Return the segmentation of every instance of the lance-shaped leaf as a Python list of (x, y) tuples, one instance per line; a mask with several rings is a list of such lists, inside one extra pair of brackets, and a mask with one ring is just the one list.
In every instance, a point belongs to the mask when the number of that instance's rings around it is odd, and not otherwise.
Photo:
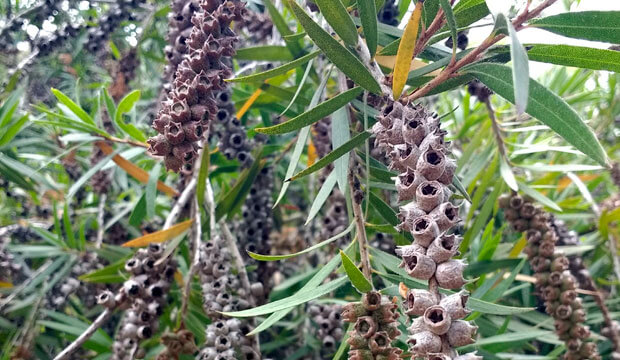
[(340, 94), (314, 107), (300, 115), (288, 121), (269, 127), (255, 128), (256, 132), (272, 135), (279, 134), (283, 134), (297, 130), (309, 125), (331, 114), (348, 103), (362, 93), (363, 89), (359, 87), (355, 87)]
[(344, 42), (350, 46), (356, 46), (358, 42), (358, 36), (356, 27), (347, 11), (340, 0), (315, 0), (320, 9), (321, 13), (336, 33)]
[(123, 247), (141, 247), (146, 246), (152, 243), (159, 243), (167, 241), (172, 239), (182, 234), (189, 229), (194, 220), (190, 219), (181, 223), (176, 224), (167, 229), (148, 234), (138, 238), (134, 239), (122, 244)]
[(278, 45), (263, 45), (265, 46), (246, 47), (237, 49), (234, 57), (239, 60), (268, 61), (290, 61), (294, 59), (291, 53), (287, 47)]
[(301, 56), (304, 52), (299, 43), (297, 38), (292, 39), (288, 36), (294, 35), (288, 26), (286, 21), (273, 4), (271, 0), (264, 0), (263, 3), (266, 7), (268, 12), (269, 12), (270, 18), (276, 28), (280, 34), (284, 38), (287, 47), (291, 52), (295, 56)]
[(355, 82), (367, 90), (378, 95), (382, 92), (379, 84), (369, 71), (356, 56), (343, 46), (312, 19), (295, 1), (289, 0), (289, 3), (295, 15), (310, 37), (315, 43), (325, 54), (333, 64)]
[[(528, 101), (529, 83), (529, 60), (525, 50), (518, 39), (517, 33), (510, 21), (505, 21), (507, 26), (511, 41), (510, 46), (510, 50), (512, 62), (513, 85), (514, 89), (516, 110), (518, 115), (523, 114), (527, 106)], [(497, 15), (499, 16), (504, 17), (504, 14)], [(513, 186), (510, 187), (514, 189)]]
[(311, 252), (345, 236), (350, 233), (356, 223), (351, 223), (348, 228), (332, 237), (312, 246), (305, 249), (296, 253), (281, 255), (266, 255), (258, 254), (253, 252), (247, 251), (250, 257), (260, 261), (275, 261), (282, 260), (295, 257), (303, 254)]
[(139, 90), (135, 90), (125, 96), (119, 103), (115, 113), (115, 122), (117, 126), (130, 136), (135, 139), (142, 142), (146, 141), (146, 136), (137, 128), (132, 124), (128, 124), (123, 121), (123, 115), (131, 110), (140, 98), (141, 94)]
[(606, 42), (616, 44), (620, 43), (620, 11), (585, 11), (583, 12), (568, 12), (536, 20), (530, 23), (530, 26), (541, 28), (554, 33), (569, 37), (588, 40)]
[(352, 284), (357, 290), (363, 293), (369, 292), (373, 289), (372, 285), (369, 281), (358, 268), (348, 256), (340, 249), (340, 255), (342, 259), (344, 269)]
[(288, 63), (272, 69), (262, 72), (251, 75), (225, 80), (231, 82), (261, 82), (274, 77), (285, 73), (288, 71), (306, 63), (320, 54), (320, 51), (317, 50), (292, 61)]
[(377, 12), (374, 0), (357, 0), (357, 3), (360, 15), (360, 18), (364, 35), (371, 57), (374, 57), (377, 47), (378, 30), (377, 27)]
[(303, 170), (295, 175), (286, 181), (292, 181), (308, 175), (317, 171), (321, 169), (355, 148), (361, 144), (372, 135), (368, 132), (364, 131), (353, 138), (341, 146), (334, 150), (311, 166)]
[[(149, 175), (147, 172), (135, 165), (121, 156), (117, 154), (112, 157), (113, 161), (121, 168), (137, 180), (145, 184), (148, 184)], [(157, 181), (157, 189), (161, 191), (170, 196), (178, 195), (178, 192), (160, 181)], [(99, 141), (95, 143), (104, 153), (104, 154), (109, 155), (113, 153), (114, 151), (112, 147), (103, 141)]]
[(266, 164), (266, 160), (256, 159), (250, 168), (244, 170), (239, 176), (237, 181), (233, 187), (223, 196), (221, 200), (217, 202), (215, 212), (217, 220), (228, 214), (234, 213), (235, 210), (240, 207), (251, 188), (253, 182), (260, 171)]
[[(607, 166), (607, 156), (598, 140), (592, 131), (572, 108), (562, 99), (534, 80), (530, 78), (529, 89), (530, 96), (526, 112), (543, 122), (572, 145), (602, 165)], [(511, 102), (515, 102), (512, 80), (512, 72), (509, 67), (497, 64), (475, 64), (466, 68), (465, 72), (475, 76), (493, 91)]]
[(528, 50), (527, 54), (530, 60), (550, 63), (560, 65), (585, 68), (596, 70), (606, 70), (620, 73), (620, 52), (611, 50), (565, 45), (547, 45), (541, 44), (539, 45), (528, 46)]
[(457, 46), (457, 25), (453, 11), (449, 0), (440, 0), (440, 5), (444, 12), (450, 31), (450, 35), (452, 39), (453, 46), (452, 47), (453, 54), (457, 53), (456, 52)]
[(401, 95), (408, 77), (410, 66), (414, 53), (415, 45), (420, 23), (423, 2), (417, 1), (414, 11), (405, 29), (399, 45), (393, 74), (393, 83), (392, 87), (394, 99), (398, 99)]
[(81, 120), (85, 123), (90, 125), (97, 126), (91, 116), (87, 113), (77, 104), (67, 96), (58, 89), (52, 88), (51, 90), (55, 97), (63, 104), (68, 108)]

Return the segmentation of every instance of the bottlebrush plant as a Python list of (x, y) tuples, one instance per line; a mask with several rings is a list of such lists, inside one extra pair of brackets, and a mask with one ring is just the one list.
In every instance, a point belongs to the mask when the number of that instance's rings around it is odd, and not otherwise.
[(620, 359), (620, 253), (619, 162), (620, 80), (620, 12), (605, 2), (539, 0), (502, 2), (478, 0), (141, 0), (8, 2), (0, 4), (0, 359), (320, 360)]

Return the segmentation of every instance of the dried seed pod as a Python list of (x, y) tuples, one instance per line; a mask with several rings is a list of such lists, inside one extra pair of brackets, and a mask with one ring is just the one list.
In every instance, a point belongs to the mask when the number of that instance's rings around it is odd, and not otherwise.
[(425, 215), (427, 216), (421, 216), (415, 219), (412, 223), (411, 229), (411, 233), (414, 238), (414, 243), (423, 247), (427, 248), (430, 244), (439, 234), (439, 229), (435, 221), (432, 217)]
[(455, 255), (458, 251), (459, 246), (462, 238), (456, 236), (452, 234), (448, 235), (444, 234), (435, 239), (428, 247), (426, 255), (430, 257), (434, 262), (438, 264), (447, 261)]
[(409, 289), (407, 293), (406, 304), (406, 314), (411, 316), (414, 315), (420, 316), (423, 315), (427, 308), (436, 304), (437, 304), (437, 299), (435, 295), (430, 292), (426, 290), (418, 289)]
[(420, 253), (416, 253), (409, 257), (403, 259), (402, 265), (405, 269), (409, 275), (415, 278), (423, 280), (427, 280), (431, 278), (435, 273), (437, 266), (435, 262), (429, 257)]
[(464, 346), (475, 342), (475, 337), (477, 332), (478, 326), (472, 326), (469, 322), (461, 320), (457, 320), (452, 322), (451, 326), (447, 333), (447, 337), (449, 342), (451, 346), (456, 347)]
[(448, 312), (443, 306), (439, 305), (434, 305), (428, 308), (427, 308), (424, 314), (424, 322), (428, 330), (438, 335), (442, 335), (448, 332), (451, 324), (452, 320)]
[(444, 197), (444, 186), (440, 183), (436, 181), (425, 181), (420, 184), (416, 190), (416, 201), (421, 209), (427, 212), (430, 212), (434, 209), (443, 201)]
[(437, 265), (437, 270), (435, 276), (439, 285), (444, 288), (449, 289), (457, 289), (462, 287), (465, 283), (463, 276), (463, 271), (466, 265), (462, 260), (451, 260)]
[(453, 294), (442, 299), (439, 304), (444, 307), (450, 316), (452, 320), (457, 320), (465, 318), (471, 311), (466, 308), (466, 304), (469, 297), (469, 292), (463, 290), (458, 293)]
[(407, 342), (412, 352), (416, 354), (423, 355), (440, 352), (442, 344), (441, 339), (439, 336), (429, 331), (424, 331), (413, 334), (409, 336)]

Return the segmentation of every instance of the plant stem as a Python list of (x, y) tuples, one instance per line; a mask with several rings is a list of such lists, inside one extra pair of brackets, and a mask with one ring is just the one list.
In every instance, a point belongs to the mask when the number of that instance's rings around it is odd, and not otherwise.
[(111, 309), (106, 308), (95, 320), (80, 336), (62, 351), (52, 360), (66, 360), (70, 358), (71, 354), (83, 345), (96, 331), (99, 328), (110, 318), (113, 313)]
[(355, 191), (354, 184), (354, 168), (355, 160), (351, 158), (349, 172), (349, 191), (351, 195), (352, 201), (353, 216), (356, 223), (357, 234), (357, 238), (359, 246), (362, 270), (365, 277), (371, 282), (371, 275), (372, 271), (369, 259), (367, 235), (365, 229), (365, 223), (363, 211), (360, 203), (356, 202), (353, 193)]
[(504, 141), (501, 134), (501, 130), (498, 125), (494, 110), (491, 103), (490, 98), (487, 98), (484, 102), (487, 108), (490, 120), (491, 120), (492, 128), (494, 134), (497, 142), (499, 151), (501, 156), (507, 161), (508, 161), (506, 154), (506, 149)]
[[(453, 76), (461, 68), (478, 60), (480, 56), (490, 47), (505, 37), (507, 35), (501, 34), (493, 36), (491, 33), (480, 45), (465, 56), (460, 60), (453, 64), (448, 65), (439, 75), (425, 85), (408, 96), (403, 97), (403, 102), (411, 102), (424, 96), (432, 90)], [(530, 12), (526, 7), (524, 12), (517, 17), (512, 23), (517, 32), (525, 27), (523, 23), (539, 15), (545, 9), (558, 0), (547, 0)]]
[(104, 231), (104, 221), (105, 203), (107, 198), (107, 194), (101, 194), (99, 201), (97, 217), (98, 226), (96, 239), (95, 248), (99, 249), (103, 241)]
[(194, 221), (192, 225), (193, 255), (193, 259), (187, 274), (187, 278), (185, 282), (182, 297), (182, 303), (181, 308), (177, 315), (180, 319), (182, 324), (188, 308), (192, 280), (200, 264), (200, 246), (202, 238), (201, 227), (201, 219), (200, 208), (195, 197), (192, 203), (192, 217)]
[(194, 192), (197, 182), (196, 178), (193, 177), (187, 185), (179, 197), (177, 201), (171, 210), (166, 219), (164, 224), (163, 229), (164, 230), (170, 227), (177, 220), (182, 209), (187, 203)]

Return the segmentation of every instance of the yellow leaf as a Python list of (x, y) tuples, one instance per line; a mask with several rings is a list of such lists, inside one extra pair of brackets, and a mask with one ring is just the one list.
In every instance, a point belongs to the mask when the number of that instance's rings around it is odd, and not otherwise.
[[(572, 184), (572, 181), (568, 176), (561, 178), (558, 183), (558, 190), (563, 190), (571, 184)], [(583, 181), (584, 182), (586, 182), (594, 180), (600, 176), (596, 174), (580, 174), (582, 175), (578, 175), (579, 179)]]
[(308, 167), (312, 166), (315, 162), (317, 158), (317, 154), (316, 149), (311, 139), (309, 141), (308, 151), (308, 155), (307, 166)]
[[(386, 68), (393, 69), (395, 65), (396, 55), (376, 55), (375, 59), (379, 65)], [(409, 71), (413, 71), (428, 65), (429, 64), (420, 60), (413, 59), (410, 66)], [(425, 75), (427, 76), (433, 76), (438, 74), (442, 71), (438, 69)]]
[(13, 286), (13, 284), (9, 282), (4, 282), (0, 281), (0, 288), (12, 288)]
[[(117, 154), (112, 159), (115, 163), (133, 177), (144, 184), (148, 184), (149, 175), (147, 172), (135, 165), (121, 156)], [(162, 182), (158, 180), (157, 185), (157, 189), (170, 196), (174, 196), (179, 195), (177, 191), (166, 185)], [(95, 144), (107, 155), (113, 153), (113, 148), (109, 145), (103, 141), (99, 141)]]
[(183, 278), (183, 276), (181, 272), (177, 268), (177, 270), (174, 275), (174, 278), (177, 283), (177, 285), (180, 287), (178, 288), (183, 288), (184, 283)]
[(262, 92), (262, 89), (258, 88), (248, 99), (244, 104), (241, 109), (237, 112), (236, 117), (239, 119), (241, 119), (245, 113), (246, 113)]
[(509, 254), (509, 258), (516, 258), (521, 252), (527, 244), (527, 239), (526, 241), (525, 233), (515, 244), (511, 250)]
[(194, 220), (192, 219), (174, 225), (167, 229), (148, 234), (138, 238), (129, 241), (121, 245), (123, 247), (141, 247), (146, 246), (152, 243), (159, 243), (167, 241), (176, 237), (180, 235), (189, 229)]
[(392, 89), (393, 91), (393, 96), (395, 100), (399, 99), (404, 88), (408, 75), (411, 61), (413, 57), (416, 40), (418, 33), (423, 1), (417, 1), (414, 11), (405, 29), (399, 45), (394, 68), (393, 83)]

